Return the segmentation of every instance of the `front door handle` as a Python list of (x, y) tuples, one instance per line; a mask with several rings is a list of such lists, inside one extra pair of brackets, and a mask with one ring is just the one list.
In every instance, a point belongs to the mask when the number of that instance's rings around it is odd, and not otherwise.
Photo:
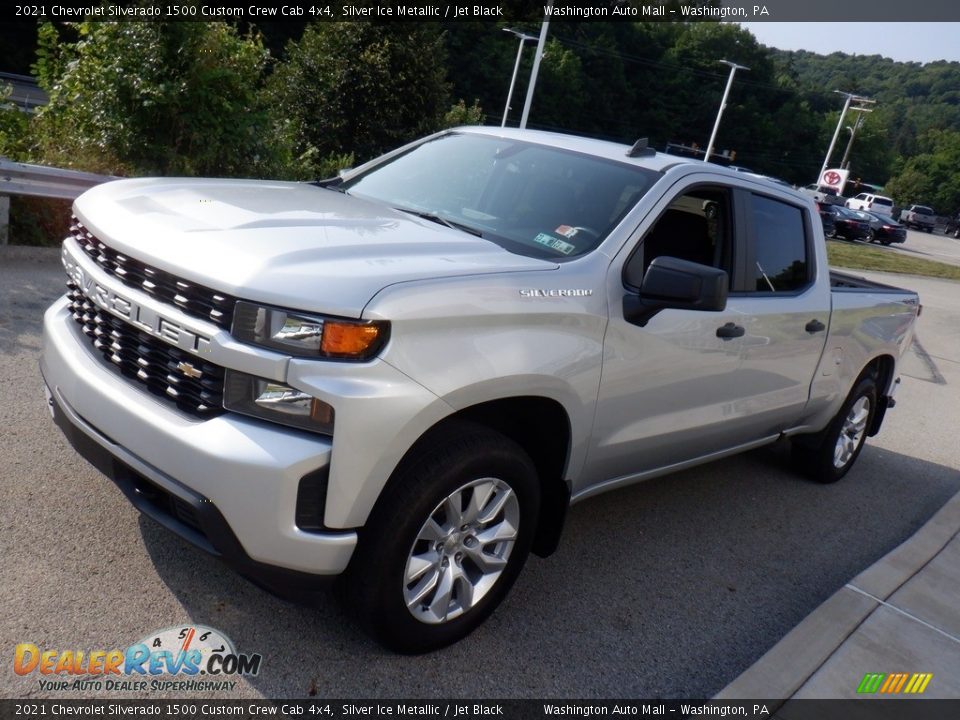
[(811, 334), (824, 331), (827, 327), (822, 322), (816, 319), (813, 319), (805, 325), (805, 330)]
[(716, 336), (723, 339), (731, 339), (741, 337), (745, 334), (745, 329), (741, 326), (737, 325), (732, 322), (729, 322), (716, 330)]

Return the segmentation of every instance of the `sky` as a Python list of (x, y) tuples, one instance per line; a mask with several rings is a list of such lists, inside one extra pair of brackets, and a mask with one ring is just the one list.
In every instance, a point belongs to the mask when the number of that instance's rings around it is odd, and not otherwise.
[(800, 23), (748, 22), (740, 24), (755, 35), (761, 44), (785, 50), (807, 50), (821, 54), (828, 54), (837, 51), (849, 54), (866, 55), (878, 54), (900, 61), (930, 62), (937, 60), (960, 61), (960, 23), (912, 23), (906, 22), (890, 23), (880, 22), (846, 23), (808, 22)]

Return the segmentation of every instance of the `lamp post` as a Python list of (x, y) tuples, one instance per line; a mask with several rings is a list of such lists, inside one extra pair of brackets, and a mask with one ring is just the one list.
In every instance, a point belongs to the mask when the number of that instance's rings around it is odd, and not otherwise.
[(526, 128), (528, 118), (531, 106), (540, 64), (542, 59), (554, 0), (549, 0), (548, 6), (550, 10), (545, 13), (545, 18), (542, 24), (530, 79), (528, 87), (519, 128)]
[(708, 161), (713, 151), (714, 144), (721, 120), (736, 71), (739, 69), (749, 71), (749, 68), (726, 60), (719, 60), (720, 63), (730, 66), (730, 72), (726, 86), (707, 148), (704, 159), (704, 163)]
[[(853, 127), (847, 126), (847, 128), (850, 132), (850, 136), (842, 159), (840, 165), (840, 169), (847, 169), (846, 167), (852, 145), (858, 130), (861, 128), (865, 120), (865, 115), (859, 114)], [(854, 108), (854, 110), (862, 113), (871, 112), (871, 110), (864, 108)]]
[(503, 28), (504, 31), (512, 34), (519, 38), (519, 45), (517, 54), (502, 120), (501, 127), (505, 127), (509, 112), (511, 108), (512, 97), (520, 65), (524, 44), (528, 40), (533, 40), (537, 37), (530, 35), (508, 28)]

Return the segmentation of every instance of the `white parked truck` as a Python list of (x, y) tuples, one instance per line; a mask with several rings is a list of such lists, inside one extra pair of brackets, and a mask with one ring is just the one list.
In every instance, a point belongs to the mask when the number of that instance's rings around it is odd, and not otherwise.
[(382, 643), (404, 652), (424, 651), (455, 641), (474, 629), (504, 598), (531, 551), (546, 557), (557, 546), (568, 505), (606, 491), (789, 437), (802, 468), (822, 483), (843, 478), (893, 402), (901, 357), (910, 344), (920, 307), (915, 293), (830, 272), (816, 205), (800, 192), (713, 165), (590, 139), (498, 128), (462, 128), (431, 135), (323, 183), (206, 179), (132, 179), (97, 186), (75, 201), (76, 220), (62, 248), (69, 291), (46, 312), (42, 366), (54, 419), (79, 452), (116, 483), (140, 511), (274, 591), (307, 588), (338, 574), (351, 607)]

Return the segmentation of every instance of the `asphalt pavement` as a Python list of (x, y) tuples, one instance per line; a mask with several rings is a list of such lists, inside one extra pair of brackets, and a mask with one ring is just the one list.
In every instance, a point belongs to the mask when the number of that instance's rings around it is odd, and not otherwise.
[[(395, 656), (369, 641), (328, 596), (307, 608), (275, 599), (135, 512), (119, 491), (75, 454), (48, 418), (38, 366), (41, 312), (64, 288), (56, 252), (0, 247), (0, 375), (5, 385), (0, 408), (0, 644), (9, 658), (16, 643), (31, 642), (48, 649), (121, 649), (156, 630), (195, 622), (215, 627), (231, 638), (239, 651), (264, 655), (261, 671), (229, 692), (193, 693), (190, 697), (467, 698), (704, 698), (720, 692), (851, 579), (912, 536), (960, 490), (958, 331), (960, 324), (960, 284), (898, 277), (886, 281), (919, 288), (925, 308), (919, 327), (920, 350), (907, 356), (898, 404), (846, 479), (830, 487), (807, 482), (790, 469), (783, 446), (775, 446), (637, 485), (574, 506), (558, 553), (546, 560), (532, 558), (509, 597), (493, 617), (469, 638), (445, 650), (418, 657)], [(8, 661), (0, 670), (0, 697), (144, 697), (136, 693), (100, 690), (54, 694), (40, 689), (36, 676), (17, 676)]]
[(871, 247), (887, 250), (891, 252), (906, 254), (913, 257), (935, 261), (953, 265), (960, 265), (960, 240), (937, 232), (931, 233), (915, 230), (907, 230), (907, 240), (901, 244), (895, 244), (885, 247), (878, 244), (872, 244)]

